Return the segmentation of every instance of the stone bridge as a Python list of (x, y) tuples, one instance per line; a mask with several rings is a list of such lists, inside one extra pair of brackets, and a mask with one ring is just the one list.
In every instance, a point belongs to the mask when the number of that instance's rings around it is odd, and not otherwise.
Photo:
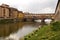
[(45, 14), (25, 14), (25, 17), (24, 18), (28, 21), (32, 21), (40, 19), (43, 21), (46, 19), (50, 19), (53, 20), (54, 19), (54, 15), (56, 14), (52, 13), (51, 14), (49, 13)]
[(38, 14), (26, 13), (24, 17), (25, 20), (29, 21), (33, 21), (39, 19), (43, 20), (42, 21), (43, 23), (45, 19), (51, 19), (57, 21), (59, 21), (60, 19), (60, 0), (58, 0), (57, 7), (56, 5), (55, 13), (48, 13), (44, 14), (46, 13), (40, 14), (42, 13)]

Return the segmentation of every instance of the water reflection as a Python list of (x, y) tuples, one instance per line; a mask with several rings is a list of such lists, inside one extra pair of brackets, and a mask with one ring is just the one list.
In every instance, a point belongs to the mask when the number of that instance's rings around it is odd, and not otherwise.
[[(35, 30), (36, 28), (38, 28), (39, 25), (40, 25), (40, 23), (34, 23), (34, 22), (19, 22), (19, 23), (11, 23), (11, 24), (0, 24), (0, 37), (6, 37), (6, 38), (14, 38), (15, 40), (19, 39), (20, 37), (23, 37), (25, 35), (33, 31), (32, 30)], [(15, 39), (16, 38), (16, 39)]]
[(17, 30), (23, 26), (23, 23), (14, 23), (12, 24), (0, 24), (0, 37), (4, 37), (7, 36), (11, 33), (13, 33), (17, 31)]

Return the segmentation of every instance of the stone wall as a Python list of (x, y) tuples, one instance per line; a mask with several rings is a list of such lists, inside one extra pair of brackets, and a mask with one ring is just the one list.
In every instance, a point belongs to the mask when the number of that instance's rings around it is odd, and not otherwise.
[(60, 0), (58, 4), (57, 3), (57, 8), (55, 14), (55, 21), (60, 21)]

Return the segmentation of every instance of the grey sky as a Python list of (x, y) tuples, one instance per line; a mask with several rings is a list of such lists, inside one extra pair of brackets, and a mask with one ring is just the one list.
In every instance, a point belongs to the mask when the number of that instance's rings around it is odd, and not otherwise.
[(25, 12), (36, 13), (54, 13), (56, 6), (58, 0), (0, 0), (0, 4), (4, 3), (10, 5), (10, 6), (18, 9)]

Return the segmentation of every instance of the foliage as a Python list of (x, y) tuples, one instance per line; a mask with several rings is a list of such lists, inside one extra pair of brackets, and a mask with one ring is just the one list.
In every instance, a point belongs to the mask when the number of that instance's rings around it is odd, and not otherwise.
[[(24, 40), (60, 40), (60, 22), (55, 22), (51, 23), (51, 25), (43, 26), (42, 28), (38, 28), (38, 29), (29, 34), (24, 37)], [(53, 32), (53, 30), (54, 30), (54, 31)]]
[(7, 23), (12, 23), (13, 21), (13, 19), (2, 19), (4, 20), (0, 20), (0, 24)]
[(60, 22), (58, 21), (51, 23), (52, 27), (53, 30), (56, 31), (60, 30)]

